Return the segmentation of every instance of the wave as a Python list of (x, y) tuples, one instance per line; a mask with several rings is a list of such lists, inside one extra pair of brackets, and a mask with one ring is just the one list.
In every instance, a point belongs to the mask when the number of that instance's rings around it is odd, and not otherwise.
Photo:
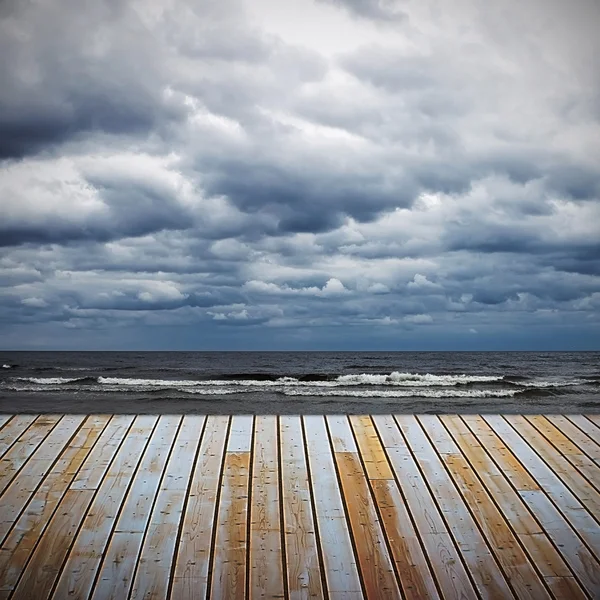
[(2, 367), (4, 369), (8, 369), (13, 368), (13, 366), (8, 364), (3, 364)]
[(313, 391), (300, 389), (296, 390), (289, 389), (282, 392), (288, 396), (342, 396), (372, 398), (382, 397), (403, 398), (415, 397), (432, 398), (492, 398), (513, 397), (520, 392), (516, 390), (449, 390), (433, 389), (403, 390), (342, 390), (338, 389)]
[(26, 378), (16, 378), (17, 381), (25, 382), (30, 383), (34, 383), (38, 385), (57, 385), (73, 383), (96, 382), (96, 378), (90, 377), (69, 378), (59, 377), (40, 378), (30, 377), (29, 378), (25, 377)]

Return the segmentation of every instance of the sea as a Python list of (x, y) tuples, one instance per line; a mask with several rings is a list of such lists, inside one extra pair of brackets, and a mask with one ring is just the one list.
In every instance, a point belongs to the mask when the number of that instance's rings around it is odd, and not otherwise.
[(245, 414), (402, 413), (582, 413), (600, 412), (600, 352), (0, 352), (0, 412), (65, 412)]

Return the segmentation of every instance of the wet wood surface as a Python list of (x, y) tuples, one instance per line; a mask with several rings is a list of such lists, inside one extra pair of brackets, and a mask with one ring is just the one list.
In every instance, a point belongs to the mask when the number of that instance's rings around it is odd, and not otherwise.
[(600, 598), (600, 417), (595, 415), (388, 415), (270, 416), (0, 415), (0, 599), (199, 599), (208, 598), (371, 599)]

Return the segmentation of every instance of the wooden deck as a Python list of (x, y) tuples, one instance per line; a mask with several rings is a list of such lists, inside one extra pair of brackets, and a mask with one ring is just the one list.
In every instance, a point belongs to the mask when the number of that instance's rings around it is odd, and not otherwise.
[(0, 415), (0, 600), (170, 598), (329, 598), (333, 599), (428, 598), (600, 598), (600, 415), (500, 416), (299, 416)]

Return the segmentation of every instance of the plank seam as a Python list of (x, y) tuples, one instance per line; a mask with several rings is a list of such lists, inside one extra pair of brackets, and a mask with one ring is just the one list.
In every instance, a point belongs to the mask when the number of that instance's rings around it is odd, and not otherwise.
[(325, 600), (329, 600), (329, 592), (326, 579), (325, 566), (323, 555), (321, 539), (318, 522), (313, 489), (313, 480), (309, 458), (304, 419), (302, 416), (299, 416), (301, 428), (304, 453), (307, 471), (307, 477), (312, 516), (315, 530), (317, 553), (320, 571), (321, 582)]
[[(405, 593), (403, 589), (401, 577), (392, 551), (391, 544), (384, 526), (384, 521), (372, 485), (372, 480), (368, 475), (364, 459), (358, 443), (358, 438), (352, 420), (347, 417), (352, 435), (357, 449), (358, 456), (368, 488), (377, 516), (382, 534), (385, 541), (388, 556), (392, 566), (398, 588), (401, 598), (406, 599)], [(394, 472), (388, 460), (388, 465), (392, 473)], [(389, 481), (389, 479), (377, 478), (381, 480)], [(371, 422), (375, 430), (375, 425)]]
[(246, 515), (247, 520), (246, 527), (246, 533), (245, 582), (245, 598), (251, 598), (250, 584), (251, 576), (250, 554), (251, 536), (252, 506), (253, 471), (254, 464), (256, 425), (256, 415), (252, 415), (252, 421), (250, 445), (250, 451), (248, 471), (248, 489)]
[[(597, 440), (593, 439), (588, 432), (582, 429), (578, 423), (572, 419), (572, 415), (564, 415), (566, 419), (586, 437), (594, 444), (600, 446)], [(588, 415), (581, 415), (585, 420), (592, 424), (594, 428), (598, 429), (598, 434), (600, 437), (600, 427), (590, 419)], [(572, 442), (575, 445), (587, 456), (592, 460), (594, 460), (576, 441), (569, 438)]]
[[(150, 521), (152, 515), (166, 474), (168, 470), (168, 465), (176, 444), (177, 438), (181, 430), (185, 416), (182, 415), (178, 424), (177, 429), (173, 437), (173, 441), (169, 449), (168, 455), (165, 460), (165, 466), (163, 470), (155, 493), (150, 507), (148, 510), (148, 519), (140, 543), (139, 550), (133, 571), (132, 571), (130, 580), (131, 584), (127, 595), (127, 599), (131, 598), (133, 591), (136, 578), (139, 568), (139, 559), (142, 553), (149, 529)], [(152, 437), (148, 436), (147, 445)], [(159, 420), (158, 418), (155, 426), (158, 425)], [(101, 568), (99, 568), (98, 573), (101, 573)], [(144, 450), (145, 453), (146, 446)]]
[[(179, 548), (182, 536), (185, 518), (195, 471), (200, 454), (200, 450), (207, 427), (208, 418), (205, 414), (202, 429), (190, 470), (190, 473), (184, 498), (178, 529), (174, 546), (174, 553), (171, 566), (169, 579), (166, 592), (166, 597), (171, 598), (175, 572), (179, 553)], [(168, 462), (165, 463), (165, 473)], [(174, 437), (173, 447), (176, 442)], [(183, 416), (182, 423), (184, 418)]]
[(209, 563), (207, 577), (207, 587), (206, 598), (211, 598), (212, 588), (212, 581), (214, 568), (216, 537), (217, 533), (221, 493), (223, 482), (223, 477), (227, 453), (227, 449), (232, 423), (232, 417), (228, 415), (228, 419), (219, 473), (216, 497), (215, 498), (215, 503), (209, 553)]
[[(349, 511), (346, 498), (343, 490), (342, 483), (333, 442), (329, 425), (328, 419), (324, 417), (324, 421), (328, 439), (331, 455), (340, 495), (345, 516), (346, 525), (352, 547), (359, 580), (361, 585), (362, 595), (365, 600), (368, 599), (366, 588), (357, 549), (355, 536), (351, 526)], [(345, 415), (347, 419), (349, 417)]]
[(284, 598), (289, 598), (288, 566), (287, 563), (287, 554), (285, 530), (283, 484), (283, 469), (281, 445), (281, 424), (280, 415), (276, 415), (277, 446), (277, 458), (278, 480), (279, 508), (280, 535), (281, 539), (283, 582)]

